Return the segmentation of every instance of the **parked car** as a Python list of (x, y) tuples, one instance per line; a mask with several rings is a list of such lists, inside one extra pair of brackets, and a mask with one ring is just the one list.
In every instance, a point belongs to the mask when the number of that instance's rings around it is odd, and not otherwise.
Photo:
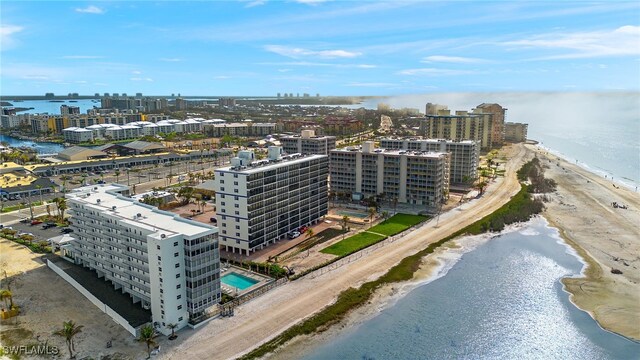
[(217, 222), (217, 219), (215, 217), (211, 217), (210, 220), (210, 222), (215, 223)]
[(20, 220), (20, 223), (29, 223), (31, 220), (28, 218), (24, 218)]
[(56, 227), (56, 224), (52, 224), (48, 223), (46, 224), (41, 228), (44, 230), (46, 230), (50, 228)]
[(302, 226), (298, 231), (302, 234), (303, 234), (307, 231), (308, 227), (306, 226)]
[(60, 232), (64, 234), (72, 233), (73, 231), (73, 229), (69, 228), (65, 228)]
[(301, 234), (300, 232), (293, 230), (295, 231), (290, 231), (288, 234), (289, 239), (294, 239), (300, 236)]
[(32, 220), (31, 223), (32, 226), (44, 223), (40, 220), (34, 219), (36, 220)]

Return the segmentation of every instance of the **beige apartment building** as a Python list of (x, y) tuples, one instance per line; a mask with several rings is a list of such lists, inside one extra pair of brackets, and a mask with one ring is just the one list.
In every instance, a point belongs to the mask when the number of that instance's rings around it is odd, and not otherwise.
[(528, 124), (522, 123), (518, 123), (507, 122), (505, 125), (505, 140), (511, 142), (524, 142), (527, 140)]
[(450, 110), (438, 110), (436, 115), (426, 115), (420, 126), (420, 130), (423, 136), (428, 138), (458, 140), (472, 140), (479, 141), (482, 149), (491, 149), (493, 145), (492, 140), (492, 135), (493, 115), (486, 113), (470, 113), (466, 111), (457, 111), (452, 116)]
[(330, 154), (331, 167), (330, 172), (330, 188), (332, 192), (351, 194), (354, 199), (359, 199), (384, 193), (387, 200), (395, 199), (399, 203), (422, 205), (434, 208), (448, 198), (449, 186), (449, 169), (451, 158), (449, 153), (402, 150), (376, 149), (373, 142), (365, 142), (362, 147), (351, 147), (332, 150)]

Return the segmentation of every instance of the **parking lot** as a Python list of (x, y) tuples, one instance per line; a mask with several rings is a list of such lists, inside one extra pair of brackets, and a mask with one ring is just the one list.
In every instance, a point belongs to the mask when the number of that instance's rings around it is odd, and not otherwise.
[(50, 238), (60, 235), (63, 235), (61, 231), (66, 228), (57, 227), (53, 227), (45, 230), (43, 229), (44, 223), (32, 226), (28, 223), (16, 223), (9, 226), (19, 232), (30, 233), (34, 235), (34, 242), (47, 240)]

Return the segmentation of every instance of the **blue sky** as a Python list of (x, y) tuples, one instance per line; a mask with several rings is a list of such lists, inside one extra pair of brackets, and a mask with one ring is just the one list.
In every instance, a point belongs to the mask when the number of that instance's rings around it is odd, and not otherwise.
[(131, 2), (123, 1), (63, 2), (1, 1), (0, 93), (7, 95), (79, 92), (83, 94), (120, 92), (162, 95), (173, 93), (185, 95), (274, 95), (278, 92), (306, 93), (326, 95), (390, 95), (441, 92), (574, 91), (640, 90), (640, 3), (633, 1), (582, 2), (578, 1), (373, 2), (357, 1), (257, 1), (194, 2)]

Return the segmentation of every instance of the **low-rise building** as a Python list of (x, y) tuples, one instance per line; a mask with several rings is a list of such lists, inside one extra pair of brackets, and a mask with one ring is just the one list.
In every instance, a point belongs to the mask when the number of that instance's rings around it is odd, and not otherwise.
[(327, 190), (328, 160), (327, 155), (312, 155), (306, 156), (299, 154), (283, 155), (281, 147), (270, 147), (268, 159), (257, 161), (252, 151), (240, 151), (237, 156), (231, 160), (231, 166), (215, 170), (216, 219), (220, 230), (220, 242), (222, 249), (233, 253), (248, 254), (286, 237), (288, 233), (301, 227), (318, 222), (328, 212), (328, 194)]
[(523, 123), (519, 123), (507, 122), (505, 125), (505, 140), (511, 142), (525, 142), (527, 139), (528, 128), (528, 124)]
[(90, 142), (94, 140), (94, 135), (92, 130), (84, 128), (72, 127), (66, 128), (62, 131), (64, 137), (64, 141), (70, 143), (74, 144), (86, 142)]
[(316, 136), (314, 130), (302, 130), (301, 135), (282, 136), (280, 139), (285, 153), (293, 154), (294, 153), (328, 155), (331, 150), (335, 149), (336, 145), (336, 136)]
[(132, 305), (136, 304), (150, 310), (156, 329), (166, 335), (172, 333), (167, 324), (176, 324), (178, 329), (186, 326), (189, 320), (200, 317), (220, 300), (220, 269), (217, 228), (182, 218), (178, 215), (160, 210), (122, 195), (128, 191), (128, 187), (115, 184), (79, 188), (65, 195), (76, 240), (72, 242), (71, 253), (75, 263), (95, 271), (100, 277), (131, 297)]
[(365, 142), (362, 147), (351, 147), (332, 150), (330, 154), (331, 167), (330, 176), (330, 188), (333, 193), (350, 194), (355, 200), (384, 194), (386, 200), (409, 204), (424, 205), (430, 208), (436, 208), (447, 199), (449, 190), (449, 181), (451, 154), (444, 152), (430, 152), (411, 150), (399, 150), (375, 149), (374, 142)]

